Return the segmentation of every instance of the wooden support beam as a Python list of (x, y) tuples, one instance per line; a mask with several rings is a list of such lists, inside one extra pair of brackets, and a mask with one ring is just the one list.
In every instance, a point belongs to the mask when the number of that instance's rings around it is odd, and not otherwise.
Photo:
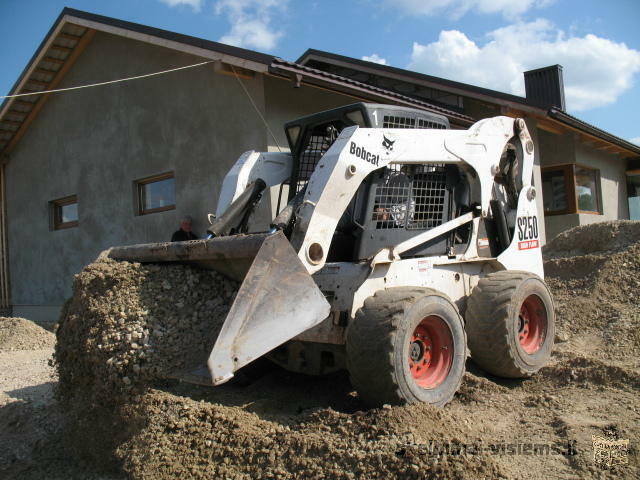
[(51, 57), (46, 56), (41, 60), (48, 62), (60, 65), (64, 65), (65, 61), (66, 60), (63, 60)]
[(42, 87), (46, 89), (49, 85), (49, 82), (45, 82), (37, 80), (31, 79), (27, 80), (27, 82), (28, 83), (29, 83)]
[(78, 41), (82, 38), (81, 36), (73, 35), (63, 32), (62, 32), (58, 34), (58, 38), (62, 38), (68, 40), (74, 41)]
[(58, 51), (64, 53), (71, 53), (73, 50), (73, 48), (65, 47), (56, 45), (52, 45), (49, 49), (51, 50)]
[(594, 147), (596, 150), (608, 152), (617, 152), (621, 150), (620, 148), (610, 144), (606, 143), (602, 142), (604, 143), (599, 143)]
[(1, 121), (0, 119), (0, 123), (3, 123), (20, 127), (22, 124), (22, 122), (11, 120), (6, 119), (2, 119)]
[(28, 87), (23, 87), (20, 92), (21, 94), (28, 93), (36, 93), (42, 91), (41, 89), (36, 89)]
[(501, 109), (501, 114), (507, 116), (514, 118), (524, 118), (526, 115), (523, 111), (511, 108), (507, 106), (501, 106), (500, 111)]
[(13, 101), (13, 104), (17, 106), (21, 106), (27, 108), (32, 108), (35, 104), (35, 102), (30, 102), (18, 99)]
[(26, 116), (30, 113), (28, 112), (12, 109), (10, 109), (8, 112), (9, 114)]
[(537, 124), (539, 128), (548, 132), (553, 133), (557, 135), (563, 135), (567, 133), (567, 130), (563, 129), (555, 124), (551, 124), (553, 123), (543, 120), (538, 120)]
[(34, 71), (34, 73), (36, 73), (48, 75), (55, 75), (57, 72), (57, 70), (52, 70), (41, 68), (36, 68)]
[[(60, 83), (69, 69), (70, 69), (89, 43), (95, 34), (95, 30), (88, 29), (66, 60), (63, 66), (49, 84), (49, 89), (55, 89)], [(51, 94), (43, 94), (38, 96), (39, 97), (29, 115), (24, 121), (4, 150), (4, 154), (10, 152), (21, 138), (46, 102), (48, 98)]]
[(214, 72), (218, 73), (235, 76), (245, 79), (249, 80), (255, 78), (255, 72), (251, 70), (221, 62), (214, 62)]

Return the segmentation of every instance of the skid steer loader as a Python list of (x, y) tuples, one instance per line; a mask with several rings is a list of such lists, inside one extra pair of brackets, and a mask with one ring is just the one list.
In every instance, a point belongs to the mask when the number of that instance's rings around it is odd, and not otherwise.
[[(553, 300), (544, 282), (535, 188), (532, 184), (533, 145), (524, 120), (502, 117), (483, 119), (466, 130), (450, 130), (446, 117), (403, 107), (358, 103), (298, 119), (284, 125), (291, 153), (244, 152), (225, 177), (207, 240), (114, 247), (109, 254), (113, 259), (143, 262), (185, 262), (216, 270), (242, 283), (204, 368), (182, 373), (182, 379), (216, 386), (229, 380), (237, 370), (263, 355), (288, 369), (309, 374), (322, 374), (346, 368), (360, 397), (369, 405), (427, 402), (442, 406), (451, 399), (461, 383), (468, 347), (475, 362), (492, 374), (511, 378), (531, 376), (548, 361), (555, 336)], [(267, 189), (278, 192), (277, 211), (270, 230), (251, 234), (252, 214)]]

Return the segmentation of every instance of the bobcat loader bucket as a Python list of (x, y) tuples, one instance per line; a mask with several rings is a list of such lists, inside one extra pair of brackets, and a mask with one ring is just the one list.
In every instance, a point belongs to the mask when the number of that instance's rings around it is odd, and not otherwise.
[(329, 304), (298, 258), (296, 253), (284, 235), (280, 233), (240, 235), (185, 242), (145, 244), (111, 248), (108, 255), (113, 259), (144, 263), (182, 262), (214, 270), (242, 283), (224, 322), (208, 360), (203, 359), (203, 365), (193, 370), (177, 373), (176, 377), (188, 382), (218, 386), (232, 378), (235, 371), (304, 331), (318, 324), (329, 315)]

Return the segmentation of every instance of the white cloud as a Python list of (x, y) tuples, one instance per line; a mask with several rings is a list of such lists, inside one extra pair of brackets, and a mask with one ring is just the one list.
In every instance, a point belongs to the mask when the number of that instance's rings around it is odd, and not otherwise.
[(640, 146), (640, 136), (638, 137), (636, 137), (629, 139), (630, 142)]
[(160, 0), (161, 2), (166, 4), (172, 7), (182, 5), (190, 6), (194, 11), (199, 12), (201, 9), (204, 0)]
[(220, 42), (236, 46), (269, 50), (273, 49), (283, 34), (271, 25), (272, 19), (274, 14), (283, 12), (286, 8), (288, 0), (219, 0), (215, 5), (216, 14), (226, 16), (231, 24), (231, 30), (219, 39)]
[(361, 59), (365, 61), (371, 62), (383, 65), (387, 65), (387, 63), (386, 59), (380, 57), (378, 54), (375, 53), (370, 56), (362, 56)]
[(518, 23), (492, 31), (487, 36), (487, 42), (481, 45), (468, 38), (465, 34), (457, 30), (441, 31), (438, 41), (425, 45), (414, 42), (409, 68), (421, 72), (523, 96), (525, 92), (523, 75), (524, 71), (560, 63), (563, 67), (566, 102), (568, 111), (581, 111), (614, 103), (622, 93), (631, 87), (634, 74), (640, 70), (640, 51), (630, 49), (624, 44), (590, 34), (583, 37), (568, 36), (562, 31), (556, 29), (548, 20), (540, 19), (530, 23)]
[(485, 14), (501, 14), (508, 18), (518, 17), (527, 11), (533, 8), (542, 8), (547, 6), (554, 2), (554, 0), (386, 0), (386, 4), (390, 7), (396, 8), (406, 13), (413, 15), (420, 15), (433, 16), (442, 14), (454, 18), (459, 18), (470, 12)]

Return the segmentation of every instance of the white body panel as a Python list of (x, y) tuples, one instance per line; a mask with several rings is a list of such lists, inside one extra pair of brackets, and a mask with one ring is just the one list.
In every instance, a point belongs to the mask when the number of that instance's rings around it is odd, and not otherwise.
[[(392, 163), (405, 164), (456, 164), (476, 174), (480, 188), (471, 185), (471, 196), (480, 206), (482, 217), (488, 214), (495, 172), (505, 145), (514, 135), (514, 118), (496, 117), (477, 122), (468, 130), (371, 129), (354, 127), (346, 128), (319, 162), (308, 183), (303, 204), (299, 210), (297, 218), (298, 222), (294, 236), (295, 243), (300, 245), (299, 258), (311, 274), (318, 271), (324, 264), (335, 228), (342, 214), (365, 177), (372, 171)], [(523, 191), (528, 191), (533, 168), (533, 149), (523, 148)], [(308, 250), (314, 244), (322, 246), (322, 259), (313, 259)], [(525, 126), (520, 135), (521, 145), (533, 145)], [(384, 146), (384, 138), (393, 140), (392, 150)], [(522, 270), (539, 271), (535, 264), (530, 270), (525, 263)], [(390, 262), (397, 257), (387, 255)]]
[(229, 206), (246, 188), (250, 184), (260, 177), (269, 187), (281, 184), (289, 178), (292, 166), (292, 158), (290, 153), (256, 152), (252, 150), (242, 154), (227, 174), (224, 179), (216, 210), (216, 217), (221, 216)]

